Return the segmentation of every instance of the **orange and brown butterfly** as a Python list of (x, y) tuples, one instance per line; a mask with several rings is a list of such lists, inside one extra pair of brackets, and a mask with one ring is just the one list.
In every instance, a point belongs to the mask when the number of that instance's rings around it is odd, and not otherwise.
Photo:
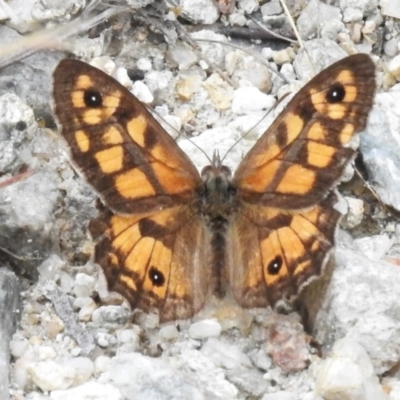
[(82, 62), (74, 60), (62, 60), (54, 72), (55, 111), (62, 126), (62, 132), (70, 147), (73, 159), (96, 190), (107, 207), (90, 225), (91, 233), (99, 240), (95, 250), (95, 261), (103, 268), (110, 290), (123, 294), (133, 307), (144, 310), (159, 309), (161, 321), (189, 318), (200, 310), (209, 295), (232, 295), (242, 307), (266, 307), (293, 298), (310, 279), (320, 274), (328, 253), (333, 246), (335, 229), (340, 215), (333, 207), (336, 200), (332, 190), (355, 151), (348, 144), (354, 135), (365, 128), (376, 86), (374, 64), (368, 56), (359, 54), (345, 58), (322, 71), (297, 93), (272, 125), (261, 137), (240, 164), (234, 174), (217, 157), (200, 174), (187, 156), (140, 102), (129, 91), (103, 72)]

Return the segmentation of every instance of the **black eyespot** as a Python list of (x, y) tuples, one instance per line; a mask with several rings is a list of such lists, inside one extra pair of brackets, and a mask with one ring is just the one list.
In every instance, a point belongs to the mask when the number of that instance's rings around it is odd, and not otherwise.
[(160, 287), (164, 285), (165, 281), (165, 277), (164, 276), (159, 270), (154, 267), (151, 267), (149, 270), (149, 276), (154, 286)]
[(99, 91), (98, 91), (94, 89), (89, 89), (85, 91), (84, 96), (84, 101), (87, 107), (96, 108), (101, 106), (103, 101), (102, 97)]
[(328, 91), (326, 95), (326, 100), (330, 103), (337, 103), (342, 102), (344, 98), (346, 93), (345, 89), (343, 85), (339, 83), (337, 83), (331, 87)]
[(269, 263), (267, 269), (269, 274), (271, 275), (275, 275), (279, 273), (283, 263), (283, 260), (281, 256), (277, 256)]

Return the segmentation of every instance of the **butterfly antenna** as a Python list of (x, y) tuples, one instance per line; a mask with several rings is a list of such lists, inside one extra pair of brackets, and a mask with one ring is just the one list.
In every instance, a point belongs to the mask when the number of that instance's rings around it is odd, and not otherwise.
[(234, 143), (226, 152), (222, 158), (221, 160), (221, 164), (222, 162), (233, 148), (243, 139), (253, 130), (269, 115), (271, 111), (275, 110), (277, 107), (290, 93), (285, 93), (275, 104), (253, 127), (246, 132), (236, 141)]

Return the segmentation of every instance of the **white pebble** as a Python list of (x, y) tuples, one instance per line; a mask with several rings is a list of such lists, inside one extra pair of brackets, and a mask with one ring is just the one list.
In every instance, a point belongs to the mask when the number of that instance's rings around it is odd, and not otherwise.
[(79, 273), (76, 275), (74, 288), (73, 290), (74, 294), (78, 297), (91, 297), (89, 296), (93, 293), (95, 282), (95, 278), (84, 273)]
[(219, 337), (221, 333), (221, 326), (216, 319), (208, 319), (200, 321), (191, 324), (189, 330), (189, 336), (194, 339), (202, 339), (212, 337)]
[(159, 336), (167, 340), (173, 340), (178, 338), (179, 336), (179, 332), (176, 327), (175, 325), (171, 324), (164, 326), (159, 330)]
[(149, 71), (152, 69), (152, 65), (150, 60), (146, 58), (139, 58), (136, 64), (137, 68), (143, 71)]
[(132, 86), (132, 81), (128, 75), (127, 69), (123, 67), (119, 67), (115, 69), (113, 74), (112, 76), (122, 85), (127, 88), (133, 87)]
[(142, 102), (146, 104), (149, 104), (153, 102), (154, 98), (154, 97), (149, 88), (146, 84), (141, 81), (135, 81), (132, 86), (131, 92)]
[(275, 99), (273, 96), (267, 95), (263, 93), (258, 89), (254, 87), (240, 87), (234, 91), (232, 105), (232, 112), (239, 114), (245, 114), (249, 112), (269, 110), (275, 103)]
[(262, 398), (261, 400), (296, 400), (297, 396), (291, 392), (283, 391), (277, 391), (279, 392), (265, 394)]
[(104, 332), (97, 332), (95, 336), (95, 341), (100, 347), (104, 347), (102, 348), (108, 347), (117, 343), (117, 339), (112, 335)]
[(106, 356), (101, 355), (97, 357), (94, 362), (94, 373), (97, 375), (108, 371), (110, 367), (111, 362), (111, 358)]
[(119, 390), (110, 384), (105, 384), (94, 382), (88, 382), (84, 384), (77, 387), (65, 390), (56, 390), (51, 393), (51, 399), (56, 400), (86, 399), (95, 400), (123, 400), (124, 398), (121, 394)]
[(27, 339), (20, 335), (16, 334), (15, 334), (10, 342), (10, 347), (11, 355), (15, 358), (20, 358), (25, 352), (29, 347), (29, 343)]
[(83, 357), (79, 357), (75, 358), (54, 360), (49, 360), (33, 363), (30, 364), (28, 371), (33, 382), (43, 391), (50, 391), (60, 389), (66, 389), (71, 386), (80, 384), (86, 381), (91, 377), (94, 368), (91, 360)]
[(244, 367), (251, 368), (252, 364), (250, 359), (247, 355), (243, 353), (239, 347), (232, 345), (227, 344), (219, 340), (214, 338), (210, 338), (204, 345), (202, 349), (201, 348), (201, 353), (211, 360), (217, 365), (223, 368), (228, 369), (233, 369), (241, 366)]

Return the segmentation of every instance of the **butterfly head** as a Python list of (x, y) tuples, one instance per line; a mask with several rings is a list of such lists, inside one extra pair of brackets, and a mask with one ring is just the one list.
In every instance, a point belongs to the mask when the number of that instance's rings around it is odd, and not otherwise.
[(230, 214), (233, 206), (233, 201), (235, 197), (235, 189), (232, 183), (232, 173), (229, 167), (223, 165), (219, 153), (215, 150), (211, 165), (204, 167), (201, 173), (203, 184), (200, 193), (202, 208), (202, 213), (207, 215), (212, 219), (218, 216), (223, 216)]

